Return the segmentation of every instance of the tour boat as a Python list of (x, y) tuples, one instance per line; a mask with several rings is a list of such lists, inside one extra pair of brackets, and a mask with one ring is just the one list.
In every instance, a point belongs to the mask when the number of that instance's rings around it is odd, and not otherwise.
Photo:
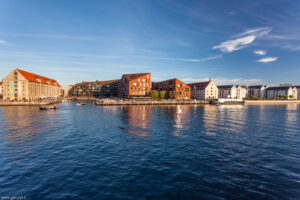
[(210, 100), (210, 104), (218, 105), (223, 104), (243, 104), (246, 102), (242, 99), (219, 99), (211, 101)]

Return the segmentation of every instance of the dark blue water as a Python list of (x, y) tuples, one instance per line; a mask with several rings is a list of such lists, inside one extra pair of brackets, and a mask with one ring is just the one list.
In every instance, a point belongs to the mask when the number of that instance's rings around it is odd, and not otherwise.
[(74, 102), (64, 102), (58, 111), (41, 111), (36, 107), (0, 107), (0, 197), (21, 196), (27, 199), (217, 199), (300, 199), (300, 105), (256, 106), (160, 106), (97, 107), (92, 104), (76, 107)]

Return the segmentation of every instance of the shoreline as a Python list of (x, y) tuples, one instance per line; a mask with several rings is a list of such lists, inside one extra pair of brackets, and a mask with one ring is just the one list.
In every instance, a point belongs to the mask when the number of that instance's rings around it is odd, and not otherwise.
[(268, 105), (281, 104), (300, 104), (300, 100), (245, 100), (245, 105), (258, 104), (263, 105), (270, 104)]
[(0, 102), (0, 106), (42, 106), (55, 104), (63, 102), (60, 100), (57, 101), (47, 102)]

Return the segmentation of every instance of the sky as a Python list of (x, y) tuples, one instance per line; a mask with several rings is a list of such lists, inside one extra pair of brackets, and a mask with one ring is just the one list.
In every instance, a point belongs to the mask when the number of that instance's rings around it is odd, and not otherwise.
[(56, 79), (63, 86), (83, 81), (119, 79), (124, 73), (134, 73), (151, 72), (152, 81), (159, 81), (173, 78), (177, 78), (188, 83), (208, 80), (209, 76), (213, 78), (217, 84), (241, 84), (250, 85), (263, 84), (274, 85), (282, 83), (300, 84), (300, 0), (294, 0), (187, 0), (77, 0), (0, 0), (0, 79), (4, 78), (8, 73), (17, 68)]

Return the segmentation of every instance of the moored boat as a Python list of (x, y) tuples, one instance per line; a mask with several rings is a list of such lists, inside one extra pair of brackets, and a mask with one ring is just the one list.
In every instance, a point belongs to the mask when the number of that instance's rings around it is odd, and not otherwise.
[(80, 106), (85, 105), (87, 104), (83, 102), (79, 102), (75, 105)]
[(216, 99), (218, 100), (214, 100), (209, 103), (215, 105), (228, 104), (243, 104), (246, 102), (242, 99)]
[(39, 107), (41, 111), (42, 110), (56, 110), (60, 108), (57, 106), (51, 105), (53, 106), (47, 105), (49, 106), (41, 106)]

